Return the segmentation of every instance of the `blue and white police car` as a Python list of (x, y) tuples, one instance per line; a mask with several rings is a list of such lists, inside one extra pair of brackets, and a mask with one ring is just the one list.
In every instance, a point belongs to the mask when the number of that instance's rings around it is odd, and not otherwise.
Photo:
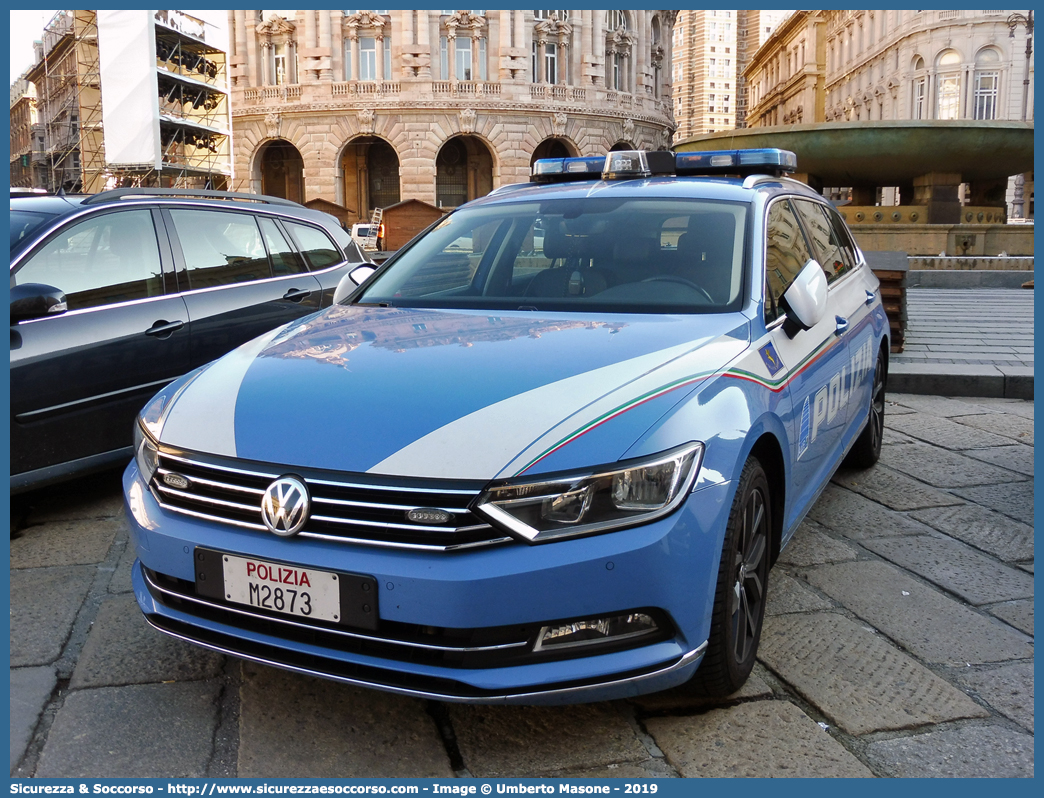
[(355, 273), (333, 307), (275, 330), (163, 388), (138, 416), (136, 457), (123, 478), (136, 555), (134, 593), (149, 623), (170, 635), (246, 659), (396, 693), (462, 702), (565, 703), (624, 697), (692, 682), (695, 689), (722, 696), (740, 688), (754, 664), (765, 610), (769, 568), (842, 460), (868, 467), (880, 456), (889, 331), (876, 280), (838, 213), (813, 190), (785, 176), (796, 169), (794, 154), (776, 149), (708, 153), (611, 152), (605, 157), (538, 160), (529, 183), (502, 188), (447, 215), (371, 275)]

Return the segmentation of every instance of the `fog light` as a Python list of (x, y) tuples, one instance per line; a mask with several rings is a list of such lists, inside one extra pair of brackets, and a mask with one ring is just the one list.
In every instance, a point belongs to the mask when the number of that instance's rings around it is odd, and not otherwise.
[(533, 652), (556, 650), (622, 640), (656, 633), (660, 630), (653, 618), (645, 613), (636, 612), (625, 614), (574, 621), (558, 625), (542, 627), (533, 648)]

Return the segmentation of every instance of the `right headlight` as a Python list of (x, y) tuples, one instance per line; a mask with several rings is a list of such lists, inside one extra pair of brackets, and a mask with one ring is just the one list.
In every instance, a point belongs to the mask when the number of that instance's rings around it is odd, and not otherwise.
[(692, 442), (657, 455), (567, 475), (558, 475), (541, 480), (514, 480), (489, 487), (477, 499), (475, 511), (521, 540), (534, 543), (593, 534), (649, 522), (676, 510), (690, 490), (698, 472), (704, 448), (702, 443)]
[(143, 422), (139, 416), (134, 426), (134, 448), (136, 462), (143, 479), (146, 484), (150, 483), (158, 467), (158, 444), (146, 428)]

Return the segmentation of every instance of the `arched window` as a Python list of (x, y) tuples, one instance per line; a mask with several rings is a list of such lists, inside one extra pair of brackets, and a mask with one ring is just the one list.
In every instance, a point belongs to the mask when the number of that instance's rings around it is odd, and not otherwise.
[(914, 75), (912, 83), (912, 100), (911, 119), (925, 119), (927, 108), (926, 102), (927, 94), (927, 76), (925, 72), (925, 63), (922, 57), (918, 56), (914, 59), (913, 66)]
[(990, 48), (985, 48), (976, 55), (974, 78), (974, 119), (981, 120), (992, 120), (996, 118), (999, 86), (1001, 57), (997, 50)]
[(942, 52), (936, 59), (937, 75), (937, 87), (936, 118), (948, 120), (958, 119), (960, 115), (960, 99), (961, 89), (960, 70), (961, 58), (957, 51), (950, 49)]

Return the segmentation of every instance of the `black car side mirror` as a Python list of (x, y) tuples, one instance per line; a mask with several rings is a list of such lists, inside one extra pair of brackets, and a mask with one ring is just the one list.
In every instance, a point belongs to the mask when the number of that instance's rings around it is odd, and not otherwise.
[(10, 291), (11, 323), (63, 313), (67, 310), (67, 306), (65, 294), (55, 287), (43, 284), (27, 283), (12, 287)]

